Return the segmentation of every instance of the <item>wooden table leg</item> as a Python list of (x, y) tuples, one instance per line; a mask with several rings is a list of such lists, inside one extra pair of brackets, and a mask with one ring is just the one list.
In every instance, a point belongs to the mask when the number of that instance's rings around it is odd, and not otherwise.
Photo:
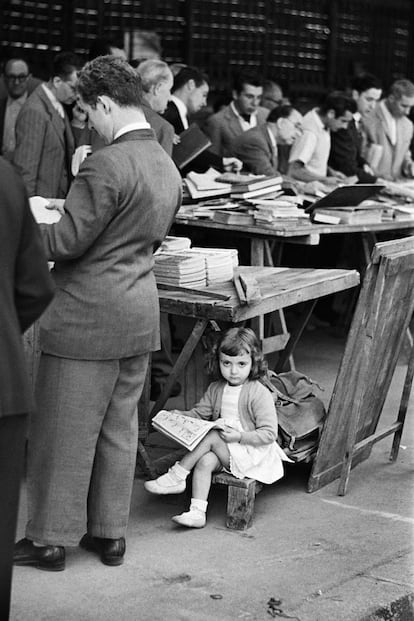
[(188, 363), (210, 320), (204, 319), (198, 319), (195, 324), (190, 335), (185, 344), (182, 351), (177, 359), (160, 395), (153, 407), (150, 414), (150, 420), (159, 411), (162, 409), (168, 399), (172, 387), (181, 373)]
[(317, 300), (310, 300), (304, 304), (304, 309), (298, 322), (291, 334), (290, 338), (285, 348), (281, 353), (276, 368), (276, 372), (282, 372), (286, 363), (286, 362), (293, 353), (296, 346), (309, 320), (315, 306)]

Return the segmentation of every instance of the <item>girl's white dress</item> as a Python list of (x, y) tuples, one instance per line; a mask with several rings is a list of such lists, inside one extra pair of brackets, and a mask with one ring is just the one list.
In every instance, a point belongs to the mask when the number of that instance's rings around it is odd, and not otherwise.
[[(229, 443), (228, 447), (230, 454), (230, 470), (231, 474), (238, 478), (250, 477), (266, 484), (272, 483), (283, 477), (283, 465), (282, 461), (291, 461), (286, 455), (279, 445), (275, 441), (270, 444), (259, 446), (253, 446), (245, 444), (235, 443)], [(239, 431), (243, 432), (238, 411), (238, 403), (242, 386), (232, 386), (228, 384), (224, 387), (220, 418), (223, 419), (228, 426)]]

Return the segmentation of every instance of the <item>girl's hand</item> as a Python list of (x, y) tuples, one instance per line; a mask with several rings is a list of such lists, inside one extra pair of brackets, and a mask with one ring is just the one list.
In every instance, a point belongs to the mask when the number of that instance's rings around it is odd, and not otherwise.
[(54, 209), (58, 211), (62, 216), (65, 212), (64, 206), (65, 200), (66, 199), (58, 199), (52, 198), (54, 199), (48, 199), (49, 201), (47, 205), (45, 205), (47, 209)]
[(237, 443), (239, 442), (241, 438), (241, 434), (240, 432), (229, 427), (224, 427), (226, 428), (221, 431), (219, 431), (219, 434), (222, 439), (227, 443), (233, 443), (233, 442)]

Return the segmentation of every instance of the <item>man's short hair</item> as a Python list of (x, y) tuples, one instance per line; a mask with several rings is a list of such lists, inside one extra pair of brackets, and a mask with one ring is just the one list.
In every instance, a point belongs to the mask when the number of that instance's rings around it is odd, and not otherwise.
[(88, 62), (80, 72), (78, 78), (77, 89), (84, 102), (95, 108), (98, 97), (104, 95), (109, 97), (121, 107), (140, 107), (142, 104), (142, 92), (141, 79), (125, 59), (109, 56), (102, 56)]
[(343, 116), (347, 111), (355, 113), (357, 109), (355, 100), (342, 91), (334, 91), (326, 96), (326, 97), (319, 107), (320, 111), (325, 114), (330, 110), (334, 110), (336, 118)]
[(394, 96), (396, 100), (400, 100), (403, 96), (410, 97), (414, 97), (414, 84), (409, 80), (405, 79), (401, 79), (396, 81), (391, 85), (389, 94)]
[(61, 52), (55, 56), (53, 60), (52, 73), (52, 77), (59, 77), (66, 82), (70, 77), (73, 72), (77, 71), (81, 68), (82, 64), (79, 57), (75, 54), (71, 52)]
[(266, 120), (268, 122), (272, 123), (276, 123), (279, 118), (288, 118), (291, 114), (293, 110), (293, 106), (287, 104), (283, 104), (278, 106), (271, 110)]
[(180, 89), (187, 83), (191, 80), (194, 81), (197, 88), (201, 86), (205, 83), (209, 82), (207, 75), (198, 69), (194, 67), (189, 66), (185, 66), (175, 75), (174, 80), (172, 91), (173, 92)]
[(171, 71), (165, 62), (158, 60), (146, 60), (139, 64), (136, 70), (141, 79), (142, 87), (145, 92), (150, 92), (151, 87), (161, 82), (167, 82), (172, 75)]
[(381, 81), (377, 77), (372, 74), (367, 73), (360, 76), (354, 78), (351, 83), (351, 88), (359, 93), (362, 93), (371, 89), (382, 90), (382, 85)]
[(237, 93), (241, 93), (245, 85), (248, 84), (257, 87), (263, 86), (263, 82), (261, 78), (255, 74), (248, 72), (242, 72), (235, 76), (233, 83), (233, 90)]

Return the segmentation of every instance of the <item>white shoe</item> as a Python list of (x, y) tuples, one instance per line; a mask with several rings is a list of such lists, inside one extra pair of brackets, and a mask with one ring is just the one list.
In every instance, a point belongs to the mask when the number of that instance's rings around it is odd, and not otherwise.
[(186, 480), (179, 479), (171, 467), (166, 474), (160, 476), (156, 479), (144, 482), (144, 488), (151, 493), (160, 495), (175, 494), (179, 494), (185, 491), (186, 487)]
[(206, 522), (206, 514), (200, 510), (194, 509), (190, 509), (189, 511), (173, 517), (171, 519), (176, 523), (180, 525), (192, 528), (201, 528), (205, 526)]

